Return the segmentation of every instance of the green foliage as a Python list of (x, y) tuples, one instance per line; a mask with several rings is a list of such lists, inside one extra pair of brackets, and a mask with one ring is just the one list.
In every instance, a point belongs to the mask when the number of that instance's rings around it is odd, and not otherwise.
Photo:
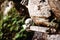
[[(24, 18), (24, 16), (20, 16), (18, 12), (17, 12), (15, 8), (12, 8), (8, 13), (7, 15), (2, 17), (0, 21), (0, 39), (2, 40), (15, 40), (19, 38), (26, 37), (26, 32), (23, 28), (22, 26), (24, 23), (25, 16)], [(2, 39), (2, 38), (3, 38), (4, 39)]]

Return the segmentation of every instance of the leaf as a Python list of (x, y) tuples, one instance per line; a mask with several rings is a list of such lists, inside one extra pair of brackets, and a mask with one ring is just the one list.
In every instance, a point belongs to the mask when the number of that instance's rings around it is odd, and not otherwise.
[(13, 31), (13, 27), (14, 29), (13, 25), (11, 28), (10, 26), (10, 31)]
[(2, 24), (3, 20), (0, 20), (0, 31), (2, 28)]
[(18, 33), (16, 33), (15, 37), (12, 39), (15, 40), (21, 35)]
[(15, 19), (12, 24), (12, 25), (16, 24), (17, 21)]
[(0, 37), (1, 39), (3, 34), (0, 29)]
[(20, 26), (17, 26), (13, 29), (16, 31), (18, 31), (19, 27)]
[(7, 27), (10, 27), (11, 25), (12, 24), (8, 24)]

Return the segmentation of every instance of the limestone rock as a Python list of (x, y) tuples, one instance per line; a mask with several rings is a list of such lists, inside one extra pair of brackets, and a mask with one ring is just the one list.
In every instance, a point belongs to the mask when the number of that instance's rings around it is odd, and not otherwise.
[(34, 0), (29, 0), (28, 7), (29, 12), (30, 16), (34, 16), (41, 17), (49, 18), (47, 17), (51, 16), (50, 11), (49, 13), (50, 8), (48, 4), (48, 2), (49, 1), (45, 0), (45, 2), (42, 2), (42, 0), (36, 0), (38, 1)]
[(49, 10), (50, 10), (50, 6), (48, 4), (48, 0), (42, 1), (44, 0), (36, 0), (38, 1), (34, 0), (29, 0), (28, 4), (28, 8), (30, 16), (36, 24), (43, 24), (48, 25), (49, 21), (48, 23), (49, 20), (48, 19), (49, 16), (50, 18), (51, 14)]
[(60, 34), (54, 34), (50, 35), (45, 33), (39, 32), (35, 32), (35, 33), (32, 40), (60, 40)]

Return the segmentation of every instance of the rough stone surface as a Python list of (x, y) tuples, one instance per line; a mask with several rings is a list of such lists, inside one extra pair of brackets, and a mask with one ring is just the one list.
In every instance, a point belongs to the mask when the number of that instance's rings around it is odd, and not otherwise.
[[(34, 0), (29, 0), (28, 4), (28, 8), (30, 16), (36, 25), (42, 25), (47, 26), (51, 26), (51, 23), (50, 23), (48, 18), (51, 16), (51, 12), (50, 11), (51, 9), (48, 3), (48, 0), (36, 0), (38, 1)], [(55, 27), (55, 23), (53, 23), (54, 25)]]
[[(38, 23), (45, 24), (45, 25), (48, 25), (49, 24), (49, 20), (48, 17), (50, 17), (51, 16), (51, 14), (49, 10), (50, 10), (50, 7), (48, 3), (48, 0), (29, 0), (29, 2), (28, 2), (28, 10), (29, 10), (30, 17), (33, 19), (33, 20), (37, 25)], [(46, 34), (47, 33), (35, 32), (32, 40), (60, 40), (60, 34), (52, 34), (52, 35)], [(52, 6), (54, 6), (52, 5)], [(51, 0), (50, 0), (51, 1)], [(46, 18), (47, 18), (47, 19)], [(47, 24), (46, 24), (47, 23)], [(51, 23), (52, 24), (52, 23)]]
[(50, 35), (45, 33), (39, 32), (35, 32), (32, 40), (60, 40), (60, 34), (54, 34)]
[(59, 34), (53, 35), (55, 34), (51, 35), (48, 35), (47, 38), (49, 40), (60, 40), (60, 35)]
[(45, 18), (47, 18), (51, 16), (50, 10), (49, 12), (50, 8), (48, 4), (48, 1), (46, 0), (45, 1), (39, 0), (36, 1), (36, 0), (31, 1), (33, 0), (29, 0), (28, 4), (28, 8), (30, 16), (33, 20), (35, 23), (35, 24), (40, 25), (40, 24), (47, 25), (50, 23), (48, 22), (49, 20)]
[(46, 0), (45, 1), (44, 3), (42, 0), (36, 0), (38, 1), (35, 0), (31, 1), (33, 0), (29, 0), (28, 7), (29, 12), (30, 16), (34, 16), (41, 17), (49, 18), (47, 17), (51, 16), (50, 11), (49, 13), (50, 8), (48, 4), (48, 1)]

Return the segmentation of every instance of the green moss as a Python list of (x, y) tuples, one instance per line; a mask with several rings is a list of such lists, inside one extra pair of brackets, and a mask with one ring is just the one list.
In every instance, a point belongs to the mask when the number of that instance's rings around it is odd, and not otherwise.
[[(22, 26), (24, 24), (24, 19), (26, 18), (24, 16), (20, 16), (19, 14), (15, 8), (12, 8), (8, 13), (6, 16), (2, 16), (1, 20), (0, 20), (0, 29), (1, 29), (1, 33), (0, 34), (3, 34), (0, 37), (2, 37), (3, 36), (3, 39), (1, 38), (2, 40), (9, 40), (9, 37), (11, 40), (16, 40), (17, 38), (20, 38), (23, 37), (23, 36), (26, 37), (26, 34), (22, 32), (26, 32), (23, 28)], [(4, 36), (3, 35), (4, 35)], [(9, 36), (10, 35), (10, 36)], [(24, 35), (25, 35), (25, 36)]]

